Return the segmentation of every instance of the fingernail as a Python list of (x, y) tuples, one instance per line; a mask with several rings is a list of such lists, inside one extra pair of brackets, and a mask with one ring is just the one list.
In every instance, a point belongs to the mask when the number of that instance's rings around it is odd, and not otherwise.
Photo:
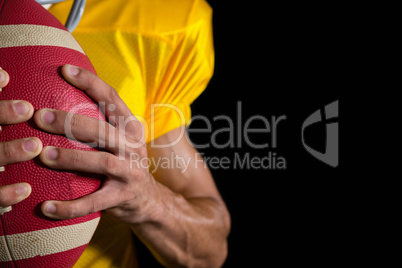
[[(0, 66), (0, 82), (3, 82), (4, 81), (6, 77), (4, 73), (1, 71), (2, 69)], [(2, 88), (0, 86), (0, 92), (2, 92)]]
[(46, 111), (41, 114), (41, 118), (43, 122), (43, 123), (48, 124), (50, 124), (54, 122), (55, 118), (55, 117), (54, 113), (49, 111)]
[(6, 77), (3, 71), (0, 71), (0, 82), (3, 82), (4, 81)]
[(22, 185), (18, 185), (17, 187), (16, 194), (19, 196), (25, 196), (28, 191), (28, 188), (26, 186)]
[(56, 207), (53, 203), (49, 203), (49, 205), (48, 203), (45, 209), (46, 212), (50, 214), (54, 214), (56, 211)]
[(37, 148), (38, 144), (37, 143), (34, 139), (28, 139), (23, 142), (23, 147), (25, 151), (30, 152), (34, 152)]
[(27, 114), (29, 110), (29, 106), (24, 102), (14, 102), (13, 105), (14, 110), (18, 115), (22, 116)]
[(68, 72), (71, 76), (75, 76), (78, 75), (79, 71), (79, 69), (77, 67), (70, 65), (68, 67)]
[(49, 160), (55, 160), (57, 159), (59, 154), (58, 153), (57, 149), (53, 148), (49, 148), (46, 152), (46, 158)]

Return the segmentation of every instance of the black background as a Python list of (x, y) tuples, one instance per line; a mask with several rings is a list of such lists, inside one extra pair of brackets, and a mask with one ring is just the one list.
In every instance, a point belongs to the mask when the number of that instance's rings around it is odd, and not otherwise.
[[(213, 148), (199, 149), (205, 156), (218, 157), (249, 154), (253, 156), (264, 157), (270, 151), (286, 159), (286, 170), (245, 169), (241, 170), (212, 169), (213, 176), (231, 214), (232, 228), (229, 238), (229, 254), (224, 267), (237, 267), (284, 266), (288, 264), (300, 264), (317, 265), (342, 263), (343, 258), (349, 254), (348, 247), (343, 241), (349, 223), (344, 207), (348, 192), (348, 179), (346, 175), (347, 160), (342, 145), (342, 118), (343, 100), (339, 93), (350, 89), (349, 79), (354, 73), (347, 58), (350, 37), (344, 25), (346, 15), (335, 6), (313, 5), (286, 3), (282, 5), (254, 1), (242, 2), (209, 0), (214, 12), (215, 73), (207, 89), (192, 105), (193, 116), (200, 115), (205, 116), (213, 122), (213, 129), (227, 128), (228, 124), (223, 121), (214, 121), (214, 117), (222, 115), (235, 119), (237, 115), (237, 103), (241, 101), (243, 122), (253, 115), (261, 115), (266, 117), (286, 115), (286, 120), (278, 124), (278, 147), (258, 150), (249, 147), (217, 149)], [(335, 169), (312, 157), (302, 146), (301, 128), (304, 121), (311, 113), (339, 99), (340, 111), (340, 165)], [(310, 145), (315, 148), (325, 148), (325, 125), (317, 125), (306, 134)], [(158, 267), (144, 250), (140, 250), (140, 264), (144, 267)], [(253, 142), (261, 144), (272, 141), (269, 134), (260, 133), (250, 135)], [(196, 145), (210, 140), (210, 134), (192, 134), (191, 138)], [(205, 127), (198, 122), (194, 122), (190, 128)], [(221, 134), (223, 144), (226, 134)], [(251, 127), (263, 127), (257, 123)]]

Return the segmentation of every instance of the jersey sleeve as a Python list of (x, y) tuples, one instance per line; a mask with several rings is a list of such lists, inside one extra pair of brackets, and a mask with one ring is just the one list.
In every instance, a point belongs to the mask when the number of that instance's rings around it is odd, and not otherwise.
[[(180, 126), (189, 126), (191, 117), (191, 110), (190, 106), (195, 99), (205, 90), (213, 74), (214, 68), (214, 54), (212, 24), (212, 10), (209, 5), (202, 1), (198, 2), (203, 4), (193, 8), (187, 27), (169, 37), (173, 46), (160, 54), (165, 53), (165, 61), (161, 61), (161, 68), (154, 68), (154, 70), (163, 70), (162, 73), (154, 75), (158, 80), (157, 85), (153, 87), (148, 88), (145, 118), (145, 126), (147, 141), (153, 140)], [(148, 84), (152, 84), (151, 80)]]

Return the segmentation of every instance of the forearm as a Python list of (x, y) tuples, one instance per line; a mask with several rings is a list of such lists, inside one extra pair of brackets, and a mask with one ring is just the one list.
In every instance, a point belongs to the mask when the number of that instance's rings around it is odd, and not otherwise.
[(225, 259), (227, 252), (227, 237), (229, 230), (229, 216), (224, 204), (220, 201), (212, 198), (199, 198), (185, 199), (182, 195), (174, 193), (170, 189), (155, 181), (153, 188), (154, 193), (151, 195), (155, 198), (150, 198), (147, 205), (149, 213), (146, 217), (141, 217), (143, 221), (131, 225), (134, 232), (143, 242), (160, 262), (167, 267), (220, 267)]

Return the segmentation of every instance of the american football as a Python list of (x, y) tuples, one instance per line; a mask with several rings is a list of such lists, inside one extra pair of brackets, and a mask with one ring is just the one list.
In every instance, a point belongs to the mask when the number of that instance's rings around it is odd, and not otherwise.
[[(61, 67), (66, 64), (82, 67), (95, 73), (93, 66), (81, 47), (64, 25), (34, 0), (0, 0), (0, 67), (7, 71), (10, 76), (10, 82), (0, 93), (0, 100), (24, 100), (30, 102), (36, 110), (43, 108), (57, 109), (105, 120), (97, 105), (83, 92), (66, 82), (60, 74)], [(46, 167), (37, 158), (30, 161), (7, 165), (0, 172), (0, 186), (23, 182), (29, 183), (32, 187), (32, 194), (26, 199), (15, 205), (7, 212), (0, 216), (0, 267), (72, 267), (85, 249), (97, 227), (100, 217), (100, 212), (69, 220), (51, 220), (43, 215), (40, 208), (42, 203), (47, 200), (72, 200), (90, 194), (99, 188), (102, 177), (86, 174), (53, 170)], [(13, 125), (1, 125), (0, 142), (29, 137), (38, 137), (44, 145), (83, 150), (97, 150), (90, 146), (60, 135), (49, 134), (39, 130), (31, 118), (31, 121)]]

